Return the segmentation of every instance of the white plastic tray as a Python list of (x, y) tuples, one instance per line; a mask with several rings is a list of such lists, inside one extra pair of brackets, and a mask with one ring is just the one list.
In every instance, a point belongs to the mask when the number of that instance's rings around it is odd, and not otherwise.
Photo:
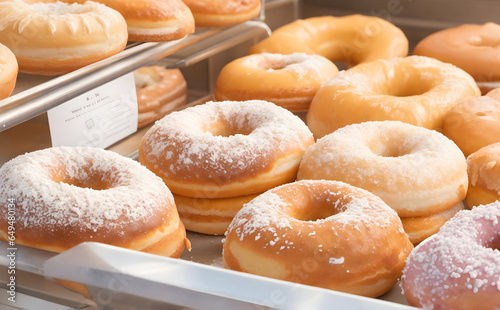
[[(182, 309), (186, 308), (203, 309), (268, 309), (331, 309), (333, 304), (336, 309), (368, 309), (372, 310), (385, 309), (416, 309), (400, 303), (405, 301), (397, 286), (381, 299), (367, 298), (320, 288), (267, 278), (229, 270), (220, 267), (221, 263), (215, 255), (221, 239), (216, 237), (211, 244), (205, 240), (197, 240), (206, 247), (198, 250), (208, 252), (203, 263), (186, 260), (192, 258), (199, 261), (204, 258), (196, 253), (186, 252), (182, 259), (173, 259), (97, 243), (83, 243), (61, 254), (57, 254), (21, 246), (17, 250), (16, 272), (20, 271), (47, 277), (47, 285), (58, 285), (48, 280), (56, 278), (78, 282), (86, 285), (92, 297), (92, 301), (77, 298), (71, 294), (63, 297), (60, 292), (53, 292), (59, 300), (53, 300), (43, 296), (42, 287), (38, 293), (20, 291), (22, 295), (17, 297), (26, 305), (47, 306), (57, 310), (58, 302), (80, 309), (166, 309)], [(4, 266), (8, 264), (6, 257), (7, 242), (0, 242), (1, 251), (0, 264)], [(38, 279), (40, 285), (44, 285), (42, 280)]]

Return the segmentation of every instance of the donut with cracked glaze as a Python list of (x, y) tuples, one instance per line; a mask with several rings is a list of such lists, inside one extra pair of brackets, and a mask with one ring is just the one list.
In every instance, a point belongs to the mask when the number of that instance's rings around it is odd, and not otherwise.
[(342, 181), (367, 190), (380, 197), (402, 217), (426, 216), (449, 209), (464, 199), (467, 191), (468, 180), (466, 159), (458, 147), (441, 133), (431, 130), (397, 121), (379, 121), (348, 125), (320, 139), (306, 151), (300, 164), (297, 179), (326, 179)]
[(111, 56), (120, 52), (125, 48), (128, 36), (126, 22), (120, 13), (102, 4), (89, 1), (82, 4), (69, 4), (61, 2), (49, 3), (40, 2), (29, 4), (19, 0), (0, 2), (0, 15), (2, 19), (2, 25), (0, 29), (0, 42), (10, 48), (17, 58), (20, 72), (44, 75), (57, 75), (67, 73)]
[(274, 30), (270, 36), (257, 44), (250, 49), (249, 54), (262, 53), (276, 53), (287, 54), (296, 53), (317, 54), (325, 57), (334, 62), (341, 61), (351, 67), (360, 63), (389, 58), (406, 56), (408, 52), (408, 40), (403, 32), (399, 28), (383, 19), (373, 16), (367, 16), (356, 14), (339, 17), (329, 16), (312, 17), (305, 19), (300, 19)]
[(416, 247), (409, 256), (401, 280), (401, 284), (405, 297), (410, 305), (427, 309), (480, 310), (498, 309), (500, 305), (500, 254), (498, 250), (500, 246), (500, 202), (495, 202), (488, 205), (482, 205), (472, 209), (461, 211), (444, 225), (439, 232)]
[(179, 69), (167, 69), (161, 66), (148, 66), (137, 69), (133, 72), (135, 80), (136, 90), (138, 105), (138, 128), (141, 128), (161, 118), (173, 110), (186, 104), (188, 99), (187, 96), (187, 84), (182, 73)]
[(255, 99), (270, 101), (293, 112), (300, 111), (307, 111), (311, 101), (318, 89), (338, 72), (337, 67), (330, 60), (318, 55), (310, 55), (298, 53), (286, 55), (278, 54), (263, 53), (241, 57), (225, 65), (220, 72), (217, 78), (214, 90), (214, 100), (219, 101), (229, 100), (240, 101)]
[(362, 64), (339, 73), (319, 89), (314, 98), (306, 117), (308, 125), (316, 138), (320, 138), (346, 125), (368, 121), (396, 120), (438, 131), (442, 131), (444, 116), (452, 106), (470, 97), (480, 96), (480, 91), (472, 77), (464, 71), (454, 66), (424, 56), (408, 56), (408, 57), (379, 60)]
[(18, 71), (18, 64), (14, 54), (13, 54), (11, 50), (4, 45), (0, 43), (0, 100), (4, 99), (11, 95), (15, 87), (17, 79)]
[[(445, 62), (453, 64), (469, 73), (475, 79), (483, 90), (482, 84), (488, 85), (488, 82), (496, 82), (500, 81), (500, 58), (498, 55), (500, 52), (500, 25), (492, 22), (482, 24), (465, 24), (455, 27), (444, 29), (431, 34), (420, 41), (415, 47), (413, 53), (416, 55), (428, 56)], [(487, 86), (483, 93), (487, 92), (488, 88)]]
[[(93, 0), (116, 10), (123, 16), (127, 23), (128, 37), (129, 41), (142, 41), (157, 42), (177, 40), (195, 32), (195, 26), (194, 18), (190, 10), (182, 0), (170, 0), (166, 1), (148, 0), (135, 0), (131, 1), (115, 0)], [(87, 0), (62, 0), (66, 2), (76, 2), (83, 3)]]
[(223, 247), (223, 258), (225, 267), (234, 270), (371, 297), (380, 296), (392, 288), (401, 274), (405, 261), (413, 246), (404, 232), (401, 222), (395, 211), (390, 208), (378, 197), (364, 190), (341, 182), (321, 180), (303, 180), (274, 188), (258, 196), (242, 208), (234, 218), (227, 232)]
[[(79, 147), (55, 147), (21, 155), (4, 164), (0, 169), (0, 198), (5, 202), (14, 197), (16, 217), (16, 243), (53, 252), (62, 252), (82, 242), (94, 241), (165, 256), (179, 257), (185, 247), (189, 245), (184, 227), (179, 218), (172, 195), (162, 180), (136, 162), (113, 152), (95, 148)], [(8, 240), (7, 208), (0, 208), (0, 237), (4, 240)]]
[(500, 200), (500, 142), (483, 147), (468, 157), (467, 158), (467, 165), (469, 180), (469, 187), (465, 201), (469, 207), (472, 207), (483, 204), (488, 204), (492, 202)]
[(250, 20), (258, 16), (261, 11), (261, 0), (182, 0), (190, 9), (194, 17), (196, 27), (222, 27), (234, 25)]
[(500, 142), (500, 89), (495, 89), (480, 97), (472, 97), (456, 104), (445, 114), (443, 128), (443, 133), (457, 144), (463, 152), (466, 157), (475, 152), (481, 148), (494, 143)]
[(306, 148), (315, 143), (312, 135), (302, 120), (288, 111), (269, 102), (256, 100), (239, 102), (231, 101), (210, 102), (171, 113), (155, 123), (142, 138), (139, 150), (139, 159), (141, 163), (161, 177), (173, 193), (183, 196), (201, 198), (227, 198), (260, 193), (275, 186), (295, 180), (299, 163)]

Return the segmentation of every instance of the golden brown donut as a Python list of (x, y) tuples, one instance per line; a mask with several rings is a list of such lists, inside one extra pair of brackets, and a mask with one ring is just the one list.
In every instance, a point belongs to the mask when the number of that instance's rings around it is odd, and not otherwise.
[(431, 130), (397, 121), (377, 121), (350, 125), (342, 128), (320, 139), (306, 151), (301, 162), (297, 179), (325, 179), (342, 181), (367, 190), (380, 197), (402, 217), (428, 216), (451, 208), (464, 199), (467, 191), (468, 181), (466, 160), (459, 148), (450, 140), (440, 133)]
[(138, 128), (141, 128), (161, 118), (173, 110), (186, 104), (187, 102), (187, 84), (182, 73), (179, 69), (169, 69), (159, 66), (147, 66), (135, 70), (134, 74), (138, 104)]
[(11, 50), (4, 45), (0, 44), (0, 100), (6, 98), (11, 95), (15, 87), (17, 79), (18, 69), (18, 64), (14, 54), (13, 54)]
[(250, 49), (250, 54), (261, 53), (265, 52), (287, 54), (296, 53), (317, 54), (325, 57), (334, 62), (340, 61), (347, 63), (348, 67), (361, 63), (381, 59), (406, 56), (408, 52), (408, 41), (404, 33), (394, 25), (378, 17), (359, 15), (355, 14), (340, 17), (328, 16), (313, 17), (305, 19), (300, 19), (274, 30), (270, 36), (257, 44)]
[[(170, 41), (180, 39), (189, 34), (194, 33), (195, 25), (193, 16), (189, 8), (180, 0), (169, 0), (165, 1), (151, 0), (93, 0), (114, 9), (122, 14), (126, 21), (128, 30), (129, 41), (148, 41), (155, 42)], [(87, 0), (62, 0), (66, 2), (76, 2), (83, 3)]]
[(190, 9), (194, 17), (196, 27), (221, 27), (235, 25), (252, 19), (258, 16), (261, 10), (261, 0), (182, 0)]
[(82, 4), (69, 4), (61, 2), (49, 3), (40, 2), (29, 4), (22, 1), (2, 1), (0, 5), (0, 16), (2, 23), (0, 30), (0, 42), (10, 48), (15, 55), (19, 65), (19, 71), (32, 74), (49, 75), (55, 75), (67, 73), (118, 53), (125, 48), (128, 36), (126, 23), (120, 13), (102, 4), (89, 1)]
[(155, 123), (142, 138), (139, 150), (139, 159), (141, 163), (161, 177), (173, 193), (184, 196), (202, 198), (227, 198), (260, 193), (270, 188), (295, 180), (299, 163), (307, 147), (314, 143), (312, 135), (302, 120), (288, 111), (269, 102), (254, 100), (240, 102), (230, 101), (210, 102), (171, 113)]
[(196, 198), (183, 196), (174, 194), (176, 204), (179, 215), (186, 229), (190, 231), (214, 235), (223, 235), (226, 231), (231, 221), (239, 210), (247, 203), (259, 194), (254, 194), (228, 198), (218, 198), (213, 199), (207, 198)]
[(288, 55), (263, 53), (239, 58), (225, 65), (220, 72), (217, 78), (214, 90), (214, 100), (219, 101), (229, 100), (238, 101), (257, 99), (269, 101), (293, 112), (298, 111), (307, 111), (311, 101), (318, 89), (338, 72), (337, 67), (330, 61), (322, 56), (297, 53)]
[(410, 240), (413, 244), (417, 244), (438, 232), (440, 228), (458, 212), (465, 209), (465, 204), (461, 201), (451, 208), (450, 209), (426, 216), (408, 217), (402, 217), (401, 219), (404, 229)]
[(448, 63), (454, 64), (469, 73), (480, 84), (483, 82), (500, 81), (500, 47), (498, 43), (500, 40), (500, 25), (490, 22), (483, 24), (466, 24), (455, 27), (445, 29), (434, 33), (426, 37), (417, 44), (413, 53), (417, 55), (432, 57)]
[(223, 260), (226, 268), (258, 275), (371, 297), (380, 296), (392, 288), (400, 277), (406, 259), (413, 247), (403, 230), (401, 222), (395, 211), (390, 208), (378, 197), (364, 190), (341, 182), (321, 180), (304, 180), (280, 186), (263, 193), (244, 206), (234, 218), (227, 232), (223, 247)]
[(469, 207), (488, 204), (495, 201), (500, 200), (500, 143), (495, 143), (482, 148), (470, 155), (467, 159), (467, 165), (469, 180), (469, 187), (465, 201)]
[(464, 71), (454, 66), (431, 58), (420, 56), (409, 56), (401, 58), (395, 58), (364, 63), (339, 73), (319, 89), (314, 97), (307, 115), (307, 123), (316, 138), (320, 138), (346, 125), (368, 121), (396, 120), (430, 129), (442, 131), (444, 116), (453, 105), (470, 97), (479, 96), (480, 92), (473, 78)]
[(15, 243), (54, 252), (62, 252), (82, 242), (93, 241), (170, 257), (179, 257), (188, 243), (184, 227), (179, 218), (171, 192), (159, 178), (136, 162), (113, 152), (96, 148), (76, 147), (55, 147), (21, 155), (4, 164), (0, 169), (0, 199), (8, 203), (0, 212), (0, 239), (9, 240), (8, 216), (10, 211), (15, 212)]
[(486, 96), (478, 97), (471, 97), (455, 105), (445, 114), (443, 126), (443, 133), (458, 145), (466, 157), (483, 147), (500, 141), (500, 89), (489, 92)]

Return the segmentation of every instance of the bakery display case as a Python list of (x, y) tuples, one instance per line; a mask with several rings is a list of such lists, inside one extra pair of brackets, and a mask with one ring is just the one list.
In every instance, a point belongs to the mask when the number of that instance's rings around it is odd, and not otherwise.
[[(408, 305), (398, 283), (389, 292), (378, 298), (369, 298), (232, 271), (224, 268), (222, 257), (223, 236), (212, 236), (188, 231), (187, 238), (192, 242), (192, 251), (185, 250), (178, 260), (92, 242), (84, 243), (60, 254), (45, 251), (0, 241), (0, 309), (81, 309), (85, 310), (106, 309), (328, 309), (334, 307), (340, 309), (417, 309)], [(246, 55), (251, 47), (271, 34), (274, 29), (295, 20), (312, 16), (361, 14), (380, 17), (398, 26), (408, 37), (411, 51), (417, 42), (434, 31), (466, 23), (482, 23), (495, 20), (500, 13), (500, 4), (493, 0), (428, 0), (422, 1), (400, 0), (353, 1), (331, 0), (264, 0), (260, 17), (234, 26), (217, 28), (197, 28), (195, 33), (176, 41), (156, 43), (150, 42), (129, 43), (125, 50), (113, 56), (65, 75), (48, 77), (20, 73), (13, 95), (0, 101), (0, 166), (20, 154), (53, 146), (48, 112), (71, 100), (94, 94), (96, 89), (121, 78), (144, 66), (153, 65), (180, 69), (187, 82), (188, 103), (180, 109), (210, 101), (218, 74), (224, 65), (237, 58)], [(139, 144), (149, 124), (104, 147), (137, 161)], [(84, 284), (91, 295), (85, 296), (69, 290), (59, 284), (55, 279), (62, 279)], [(15, 290), (16, 302), (8, 301)], [(15, 284), (9, 277), (15, 269)], [(304, 120), (305, 113), (295, 113)], [(344, 64), (338, 63), (340, 69), (346, 69)]]

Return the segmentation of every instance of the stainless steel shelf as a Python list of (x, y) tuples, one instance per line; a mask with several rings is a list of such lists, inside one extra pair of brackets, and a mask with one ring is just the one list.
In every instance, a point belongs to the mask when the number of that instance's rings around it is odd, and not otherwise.
[[(0, 101), (0, 132), (4, 131), (39, 115), (67, 101), (92, 89), (138, 68), (172, 55), (174, 60), (169, 67), (186, 66), (214, 54), (232, 44), (238, 44), (238, 40), (245, 40), (251, 37), (258, 37), (262, 38), (269, 35), (271, 30), (264, 22), (250, 21), (242, 24), (226, 28), (207, 28), (199, 30), (195, 33), (179, 40), (169, 42), (153, 43), (149, 42), (132, 44), (119, 54), (113, 56), (65, 75), (50, 78), (24, 75), (20, 74), (16, 88), (13, 95)], [(183, 52), (184, 48), (188, 52)], [(39, 84), (36, 82), (43, 81)]]

